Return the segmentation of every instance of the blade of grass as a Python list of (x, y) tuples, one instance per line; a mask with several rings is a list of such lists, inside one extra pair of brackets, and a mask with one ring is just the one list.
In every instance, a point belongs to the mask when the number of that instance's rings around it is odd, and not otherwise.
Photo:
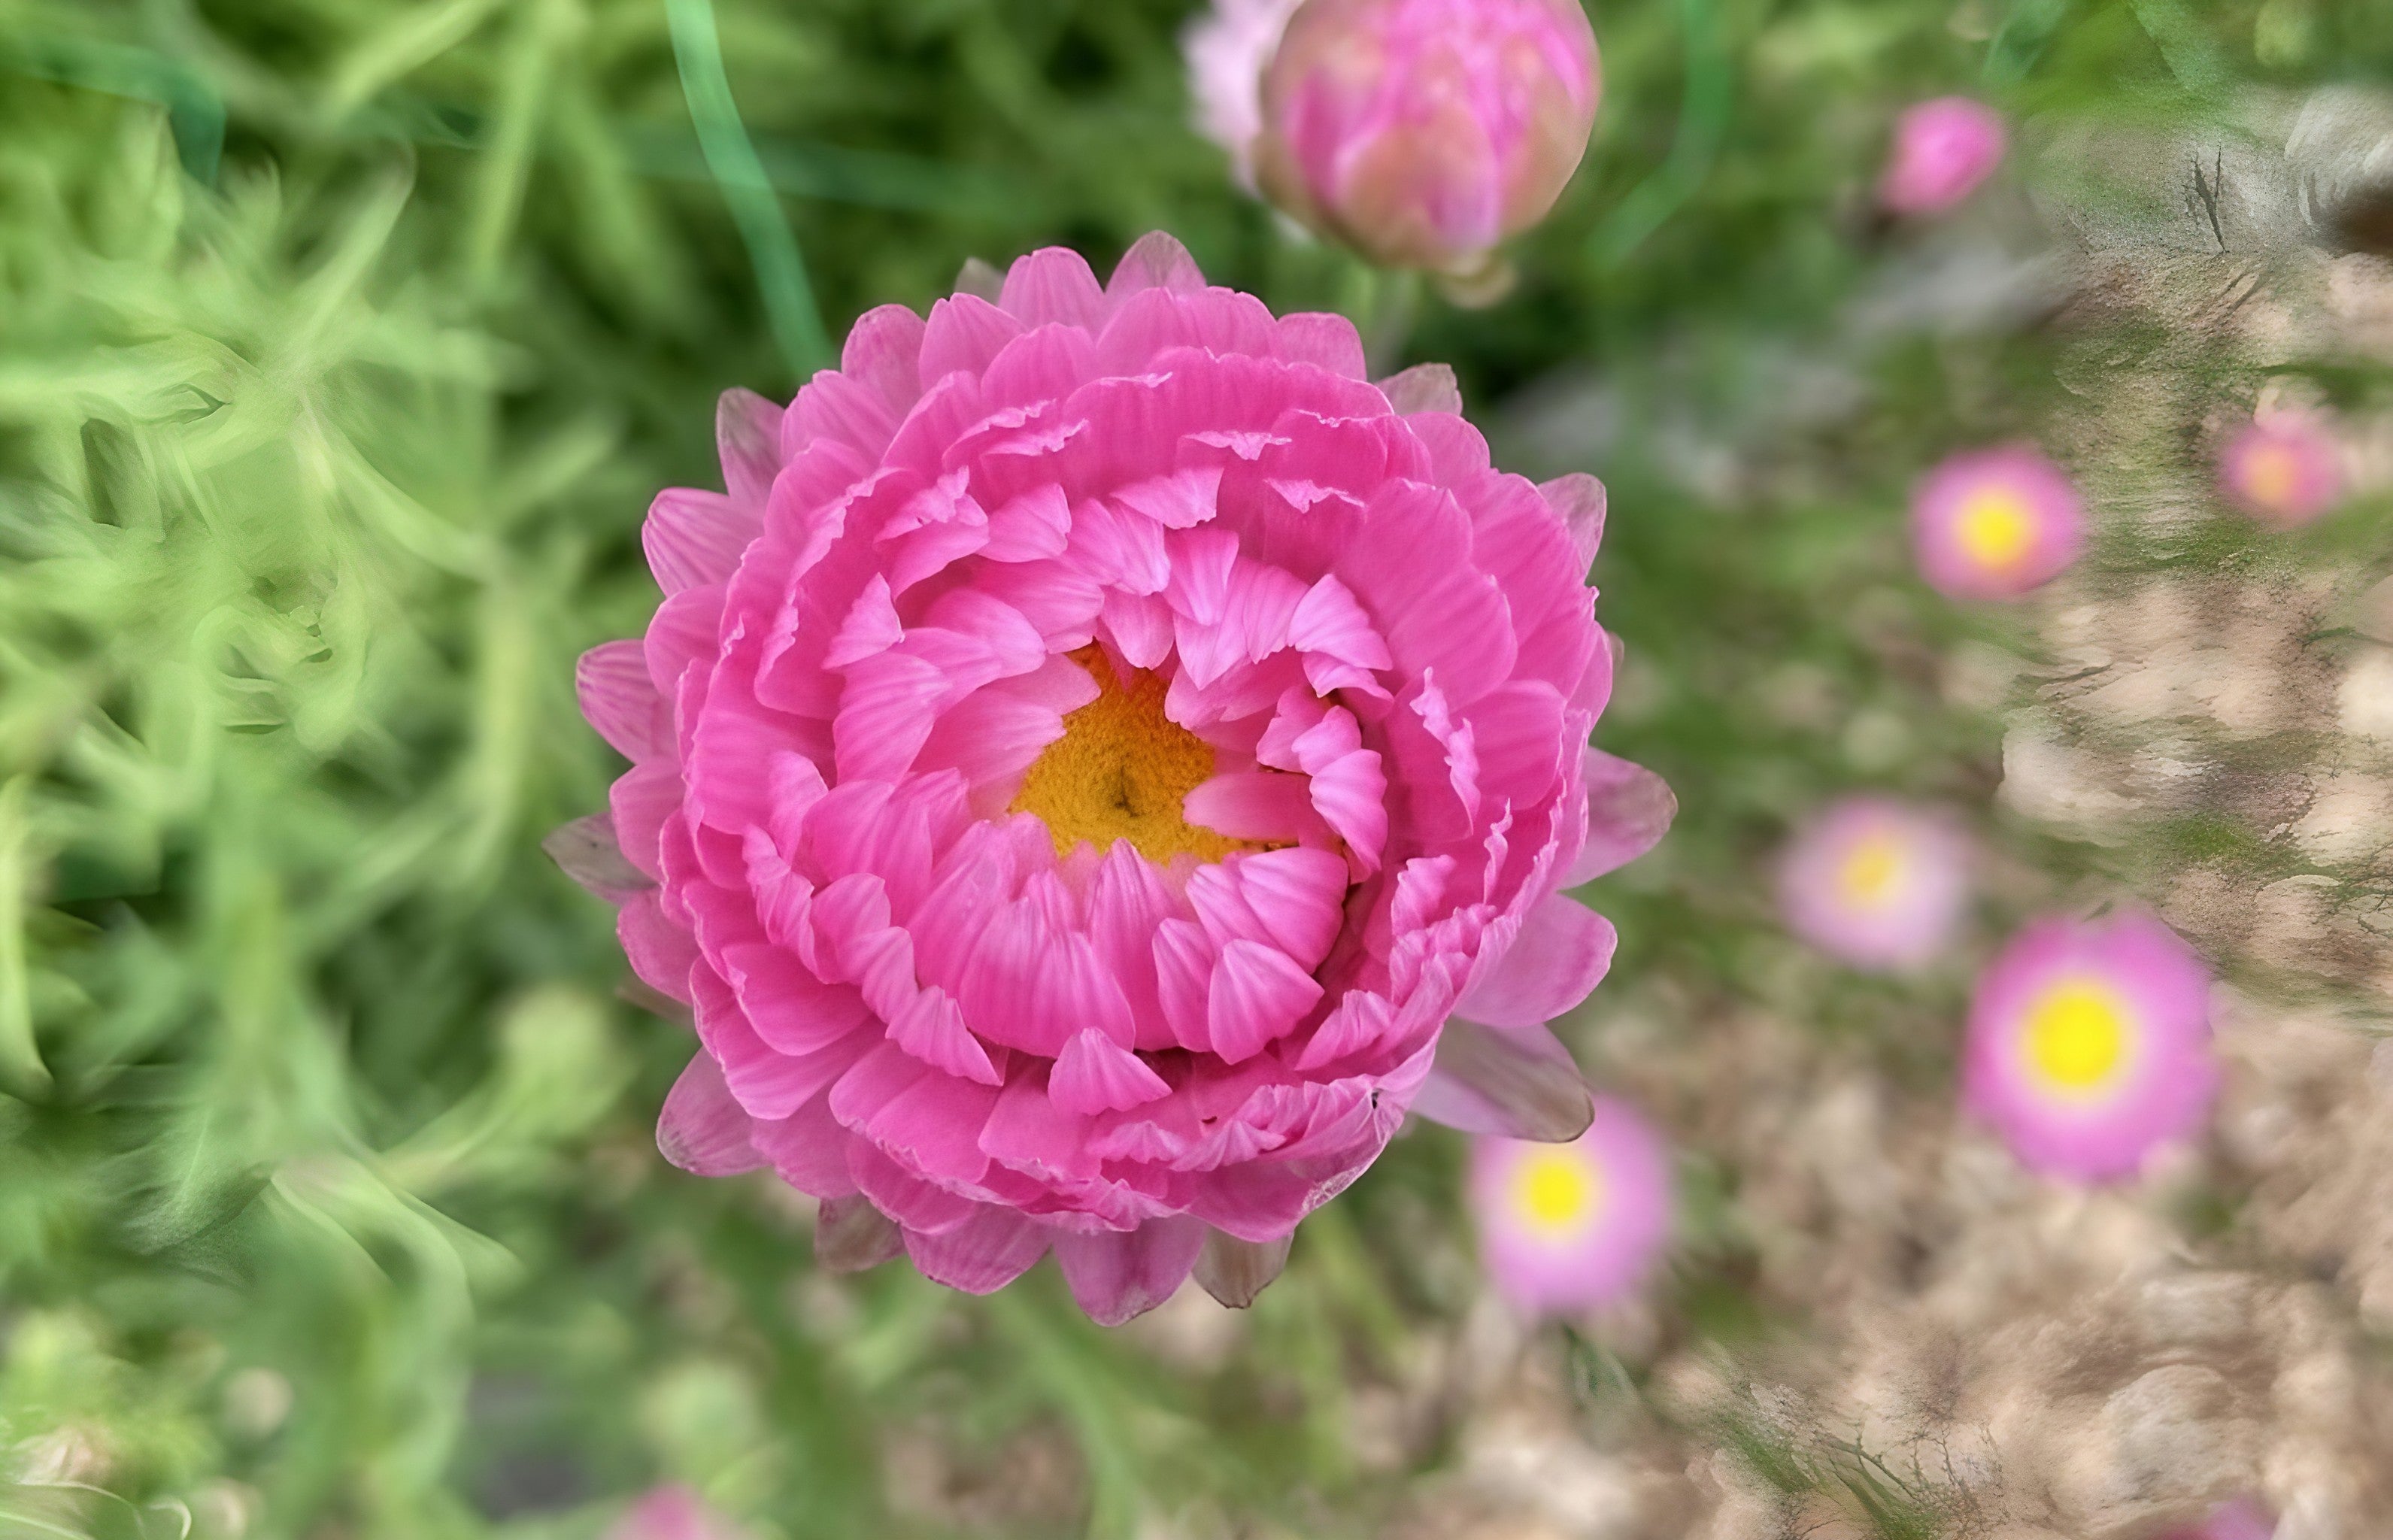
[(702, 152), (750, 254), (778, 346), (800, 382), (831, 363), (833, 357), (802, 253), (739, 114), (722, 57), (712, 0), (667, 0), (668, 18), (681, 82)]
[(1663, 164), (1622, 200), (1596, 232), (1594, 245), (1598, 266), (1606, 270), (1619, 267), (1691, 198), (1701, 185), (1722, 146), (1733, 104), (1734, 79), (1719, 32), (1713, 0), (1680, 0), (1680, 11), (1686, 53), (1685, 80), (1680, 119), (1672, 147)]

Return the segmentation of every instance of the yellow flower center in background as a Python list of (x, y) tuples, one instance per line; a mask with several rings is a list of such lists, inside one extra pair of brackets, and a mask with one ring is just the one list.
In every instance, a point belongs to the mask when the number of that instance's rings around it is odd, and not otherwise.
[(2282, 444), (2269, 443), (2255, 448), (2243, 462), (2243, 491), (2254, 502), (2269, 509), (2284, 508), (2295, 501), (2302, 475), (2302, 467), (2296, 454)]
[(1970, 494), (1961, 507), (1956, 525), (1956, 537), (1963, 550), (1974, 560), (1989, 568), (2003, 568), (2017, 563), (2027, 552), (2034, 533), (2034, 516), (2024, 498), (2006, 488), (1988, 488)]
[(1272, 848), (1265, 844), (1232, 839), (1184, 821), (1183, 797), (1214, 773), (1214, 754), (1209, 744), (1165, 715), (1166, 683), (1148, 671), (1137, 670), (1125, 688), (1099, 649), (1093, 646), (1070, 654), (1100, 685), (1098, 698), (1064, 716), (1065, 736), (1041, 752), (1008, 811), (1032, 813), (1046, 824), (1060, 857), (1083, 840), (1104, 852), (1118, 839), (1128, 839), (1145, 858), (1161, 865), (1181, 853), (1216, 863), (1235, 850)]
[(2038, 1077), (2056, 1089), (2077, 1094), (2096, 1090), (2113, 1078), (2128, 1053), (2131, 1026), (2126, 1008), (2111, 988), (2091, 981), (2069, 981), (2049, 987), (2030, 1009), (2025, 1037), (2025, 1055)]
[(1576, 1228), (1591, 1217), (1603, 1200), (1602, 1174), (1593, 1162), (1576, 1152), (1562, 1148), (1540, 1149), (1523, 1157), (1513, 1172), (1511, 1198), (1515, 1209), (1535, 1229), (1555, 1233)]
[(1837, 885), (1846, 899), (1856, 907), (1875, 908), (1883, 906), (1896, 890), (1906, 866), (1906, 854), (1901, 842), (1886, 833), (1872, 833), (1858, 841), (1846, 855), (1837, 870)]

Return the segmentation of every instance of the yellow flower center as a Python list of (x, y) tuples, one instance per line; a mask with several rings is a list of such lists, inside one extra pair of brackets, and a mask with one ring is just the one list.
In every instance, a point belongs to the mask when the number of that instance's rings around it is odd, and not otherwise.
[(1957, 519), (1956, 535), (1961, 547), (1974, 560), (1989, 568), (2001, 568), (2013, 565), (2026, 554), (2035, 530), (2033, 512), (2019, 494), (2007, 489), (1989, 488), (1971, 494), (1964, 502)]
[(1093, 645), (1070, 655), (1099, 683), (1099, 698), (1065, 716), (1065, 735), (1037, 758), (1008, 811), (1032, 813), (1046, 824), (1060, 857), (1085, 840), (1102, 852), (1125, 838), (1147, 859), (1161, 865), (1181, 853), (1216, 863), (1235, 850), (1271, 848), (1186, 823), (1182, 807), (1185, 795), (1214, 774), (1214, 754), (1209, 744), (1165, 715), (1166, 685), (1148, 670), (1135, 670), (1126, 687)]
[(2285, 508), (2295, 501), (2302, 476), (2302, 465), (2295, 452), (2282, 444), (2269, 443), (2255, 448), (2243, 463), (2244, 493), (2256, 503), (2269, 509)]
[(1522, 1158), (1511, 1178), (1513, 1206), (1535, 1230), (1556, 1233), (1576, 1228), (1591, 1217), (1603, 1200), (1602, 1176), (1594, 1163), (1576, 1152), (1563, 1147), (1537, 1150)]
[(2099, 1090), (2114, 1077), (2128, 1053), (2131, 1027), (2127, 1008), (2110, 988), (2091, 981), (2068, 981), (2050, 987), (2030, 1010), (2025, 1038), (2026, 1057), (2037, 1076), (2057, 1090), (2080, 1094)]
[(1846, 899), (1856, 907), (1874, 908), (1883, 906), (1893, 894), (1905, 869), (1905, 853), (1900, 842), (1884, 833), (1872, 833), (1856, 842), (1838, 866), (1836, 883)]

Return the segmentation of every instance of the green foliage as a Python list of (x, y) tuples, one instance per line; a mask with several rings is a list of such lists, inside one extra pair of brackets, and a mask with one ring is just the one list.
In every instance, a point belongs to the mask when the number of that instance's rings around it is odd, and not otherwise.
[[(1265, 1533), (1362, 1534), (1393, 1494), (1358, 1466), (1344, 1429), (1354, 1385), (1395, 1377), (1414, 1330), (1458, 1312), (1453, 1145), (1412, 1138), (1306, 1235), (1233, 1357), (1180, 1371), (1080, 1320), (1051, 1278), (974, 1303), (892, 1269), (846, 1284), (813, 1272), (802, 1220), (765, 1182), (695, 1182), (660, 1167), (647, 1129), (687, 1041), (610, 995), (622, 972), (607, 917), (540, 857), (543, 832), (601, 803), (613, 765), (573, 711), (572, 658), (639, 627), (652, 603), (635, 530), (657, 487), (711, 483), (712, 400), (732, 384), (775, 392), (862, 307), (944, 294), (961, 261), (1066, 241), (1104, 264), (1148, 228), (1170, 228), (1213, 274), (1276, 305), (1403, 312), (1334, 253), (1288, 243), (1189, 131), (1168, 0), (721, 0), (721, 82), (681, 0), (0, 0), (0, 1439), (12, 1448), (0, 1533), (161, 1535), (188, 1512), (203, 1533), (386, 1537), (592, 1534), (639, 1487), (686, 1480), (769, 1536), (1131, 1533), (1150, 1516), (1236, 1517)], [(1929, 659), (1968, 629), (1911, 581), (1894, 512), (1918, 466), (1961, 437), (2026, 430), (2059, 394), (2043, 343), (1852, 322), (1889, 268), (1861, 202), (1895, 107), (1971, 85), (2053, 120), (2217, 118), (2238, 84), (2386, 67), (2393, 41), (2364, 2), (1626, 0), (1599, 8), (1610, 95), (1589, 166), (1555, 219), (1523, 244), (1523, 289), (1492, 312), (1427, 305), (1388, 361), (1448, 358), (1522, 469), (1600, 469), (1613, 485), (1603, 615), (1633, 649), (1606, 744), (1661, 767), (1691, 813), (1678, 839), (1604, 893), (1628, 941), (1619, 969), (1708, 991), (1779, 992), (1788, 965), (1751, 873), (1802, 807), (1856, 779), (1981, 801), (1995, 774), (1987, 724), (1944, 702)], [(1810, 971), (1823, 1020), (1928, 1021), (1953, 1004), (1950, 979), (1874, 994)], [(892, 1506), (891, 1460), (928, 1435), (987, 1492)], [(2170, 835), (2187, 860), (2254, 860), (2238, 831), (2190, 823)], [(1686, 1290), (1698, 1319), (1746, 1322), (1707, 1273)], [(1842, 1481), (1915, 1534), (1857, 1451)]]

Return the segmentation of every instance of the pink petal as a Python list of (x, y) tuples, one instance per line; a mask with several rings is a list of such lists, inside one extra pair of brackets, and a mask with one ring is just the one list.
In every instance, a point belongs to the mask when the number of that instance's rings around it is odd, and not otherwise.
[(1111, 496), (1118, 504), (1172, 529), (1188, 529), (1215, 518), (1222, 475), (1220, 466), (1200, 466), (1183, 469), (1118, 488)]
[(1088, 264), (1076, 253), (1065, 248), (1046, 248), (1016, 259), (1006, 276), (1000, 303), (1004, 310), (1034, 328), (1053, 322), (1085, 328), (1092, 326), (1103, 310), (1104, 294)]
[(1543, 1027), (1507, 1031), (1458, 1020), (1447, 1024), (1439, 1037), (1434, 1068), (1412, 1106), (1419, 1116), (1464, 1131), (1548, 1142), (1565, 1142), (1584, 1132), (1594, 1117), (1594, 1102), (1567, 1051)]
[(1240, 939), (1227, 943), (1215, 963), (1211, 975), (1208, 1016), (1208, 1038), (1212, 1050), (1227, 1063), (1236, 1064), (1253, 1057), (1269, 1043), (1293, 1030), (1301, 1018), (1322, 997), (1322, 986), (1282, 952), (1257, 942)]
[(870, 1041), (868, 1034), (852, 1033), (818, 1052), (799, 1057), (777, 1052), (765, 1044), (741, 1010), (730, 985), (702, 965), (691, 970), (689, 985), (699, 1034), (709, 1053), (721, 1063), (728, 1089), (752, 1116), (764, 1120), (785, 1117), (851, 1071)]
[(665, 819), (681, 810), (685, 790), (679, 769), (667, 763), (635, 766), (614, 782), (609, 792), (610, 824), (623, 856), (640, 872), (653, 881), (663, 878), (660, 838)]
[(807, 1055), (833, 1046), (864, 1024), (869, 1015), (857, 989), (845, 984), (828, 984), (816, 977), (794, 957), (775, 946), (748, 944), (724, 947), (719, 961), (751, 1025), (768, 1047), (782, 1054)]
[(1157, 925), (1151, 945), (1156, 968), (1157, 995), (1165, 1018), (1182, 1047), (1199, 1051), (1209, 1047), (1209, 995), (1216, 954), (1197, 924), (1173, 917)]
[(910, 767), (935, 725), (936, 708), (948, 693), (948, 678), (931, 662), (893, 651), (866, 659), (850, 669), (832, 729), (837, 774), (842, 780), (859, 778), (893, 779)]
[(1103, 620), (1117, 649), (1131, 667), (1151, 669), (1160, 664), (1172, 649), (1172, 619), (1168, 606), (1158, 597), (1127, 593), (1118, 589), (1106, 594)]
[(648, 564), (660, 588), (669, 595), (688, 589), (724, 581), (731, 576), (744, 552), (762, 529), (756, 507), (743, 507), (727, 495), (669, 488), (656, 497), (643, 529), (643, 543)]
[(976, 376), (984, 375), (993, 361), (1012, 341), (1025, 333), (1024, 323), (987, 299), (964, 293), (938, 302), (933, 307), (920, 359), (921, 376), (934, 382), (953, 372), (966, 372)]
[(979, 1205), (962, 1224), (942, 1234), (930, 1234), (908, 1229), (904, 1237), (906, 1249), (917, 1268), (929, 1279), (971, 1294), (985, 1295), (1000, 1289), (1034, 1265), (1048, 1251), (1049, 1232), (1013, 1210)]
[(1087, 1114), (1109, 1111), (1125, 1111), (1169, 1095), (1170, 1087), (1149, 1065), (1101, 1031), (1083, 1030), (1066, 1043), (1049, 1078), (1049, 1094), (1058, 1107), (1066, 1112)]
[(604, 643), (581, 656), (576, 668), (576, 692), (582, 714), (606, 741), (627, 758), (641, 763), (671, 755), (674, 738), (671, 710), (649, 675), (644, 644), (637, 639)]
[(990, 561), (1022, 563), (1062, 555), (1066, 548), (1072, 525), (1071, 510), (1061, 488), (1049, 483), (1013, 499), (989, 515), (989, 539), (982, 555)]
[(910, 1056), (944, 1072), (990, 1086), (1002, 1085), (1002, 1077), (992, 1065), (985, 1048), (966, 1026), (961, 1011), (945, 990), (933, 986), (921, 989), (912, 1002), (890, 1018), (887, 1036)]
[(1178, 293), (1197, 293), (1206, 287), (1204, 277), (1184, 246), (1174, 237), (1158, 230), (1140, 238), (1124, 254), (1107, 284), (1106, 298), (1116, 305), (1146, 289), (1157, 288)]
[(850, 1171), (849, 1150), (854, 1139), (830, 1114), (827, 1097), (817, 1095), (786, 1118), (756, 1123), (751, 1134), (752, 1142), (785, 1182), (818, 1199), (835, 1200), (854, 1194), (857, 1186)]
[(1167, 1301), (1187, 1277), (1204, 1244), (1207, 1229), (1198, 1220), (1183, 1217), (1151, 1220), (1128, 1233), (1057, 1233), (1053, 1244), (1057, 1260), (1077, 1302), (1099, 1325), (1117, 1326)]
[(1325, 575), (1309, 590), (1289, 620), (1288, 645), (1306, 651), (1322, 653), (1366, 669), (1385, 669), (1393, 666), (1388, 646), (1346, 585), (1334, 576)]
[(1634, 763), (1590, 748), (1582, 755), (1589, 803), (1589, 818), (1587, 842), (1562, 879), (1561, 886), (1576, 886), (1628, 864), (1656, 845), (1673, 822), (1678, 806), (1674, 794), (1659, 776)]
[(1394, 1014), (1387, 998), (1357, 987), (1349, 991), (1314, 1031), (1296, 1063), (1299, 1072), (1309, 1072), (1380, 1045), (1393, 1033)]
[(1603, 531), (1607, 502), (1606, 489), (1599, 479), (1584, 473), (1575, 473), (1539, 485), (1538, 491), (1561, 520), (1584, 569), (1593, 565)]
[(1287, 954), (1301, 971), (1316, 966), (1326, 958), (1342, 925), (1348, 874), (1344, 861), (1332, 853), (1314, 849), (1292, 848), (1241, 855), (1225, 863), (1238, 895), (1262, 927), (1263, 940)]
[(843, 347), (840, 372), (872, 389), (901, 419), (922, 396), (925, 384), (918, 366), (925, 339), (924, 320), (905, 306), (892, 304), (877, 307), (857, 319)]
[(725, 392), (719, 399), (717, 416), (717, 442), (730, 500), (741, 508), (762, 512), (782, 463), (781, 444), (783, 410), (751, 391), (736, 388)]
[(1190, 790), (1183, 801), (1185, 820), (1234, 839), (1273, 842), (1292, 842), (1315, 826), (1305, 777), (1269, 770), (1246, 770), (1216, 775)]
[(670, 1164), (698, 1176), (729, 1176), (758, 1168), (765, 1161), (751, 1142), (752, 1118), (731, 1095), (718, 1063), (702, 1051), (692, 1058), (667, 1096), (660, 1114), (657, 1132), (658, 1148)]
[(884, 576), (876, 572), (868, 581), (833, 636), (823, 660), (826, 668), (843, 669), (895, 646), (904, 638), (904, 628), (891, 597), (890, 584)]
[(1380, 868), (1389, 831), (1387, 803), (1388, 782), (1379, 752), (1359, 749), (1314, 771), (1307, 782), (1308, 795), (1317, 815), (1346, 842), (1359, 876), (1368, 876)]
[(1344, 378), (1361, 380), (1366, 372), (1366, 355), (1358, 331), (1349, 318), (1332, 313), (1296, 312), (1279, 319), (1276, 356), (1290, 362), (1307, 363)]
[(1606, 919), (1558, 894), (1529, 908), (1514, 945), (1492, 969), (1475, 981), (1456, 1004), (1456, 1014), (1485, 1025), (1516, 1028), (1540, 1025), (1572, 1010), (1590, 994), (1608, 970), (1618, 939)]
[(1380, 382), (1378, 386), (1387, 398), (1393, 410), (1401, 414), (1433, 411), (1458, 415), (1464, 409), (1455, 372), (1449, 365), (1432, 362), (1417, 365)]

